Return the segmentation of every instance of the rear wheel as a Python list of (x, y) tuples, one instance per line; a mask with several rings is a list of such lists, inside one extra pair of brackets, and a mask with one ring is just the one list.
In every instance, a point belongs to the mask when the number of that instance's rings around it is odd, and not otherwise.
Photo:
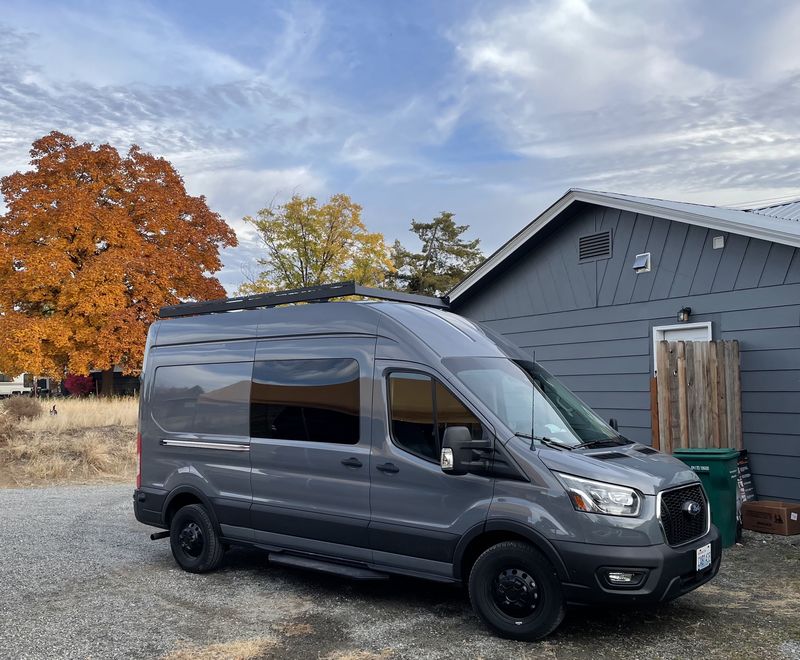
[(484, 622), (502, 636), (517, 640), (532, 641), (545, 637), (558, 627), (565, 615), (564, 600), (559, 579), (550, 562), (534, 547), (524, 542), (510, 541), (497, 544), (489, 548), (476, 560), (469, 577), (469, 594), (474, 610)]
[(192, 504), (181, 508), (173, 516), (170, 527), (170, 544), (173, 555), (177, 563), (186, 571), (197, 573), (212, 571), (219, 567), (223, 559), (224, 549), (209, 514), (201, 504)]

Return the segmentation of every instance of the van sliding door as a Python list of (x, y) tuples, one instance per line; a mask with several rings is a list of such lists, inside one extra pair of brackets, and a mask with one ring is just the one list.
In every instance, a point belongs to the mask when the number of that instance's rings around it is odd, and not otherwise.
[(253, 496), (251, 520), (256, 540), (288, 548), (367, 560), (371, 554), (368, 548), (371, 375), (375, 339), (343, 337), (261, 341), (257, 345), (250, 407), (252, 484)]

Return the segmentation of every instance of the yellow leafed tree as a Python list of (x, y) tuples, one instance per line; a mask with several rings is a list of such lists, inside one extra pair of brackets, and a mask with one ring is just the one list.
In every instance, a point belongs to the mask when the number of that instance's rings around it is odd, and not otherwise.
[(26, 372), (62, 377), (65, 371), (81, 374), (99, 368), (108, 376), (114, 364), (131, 374), (140, 369), (147, 330), (160, 306), (188, 299), (205, 299), (224, 296), (224, 289), (212, 274), (221, 268), (219, 248), (236, 245), (236, 235), (220, 216), (209, 209), (204, 198), (188, 195), (180, 176), (169, 162), (132, 147), (124, 157), (110, 145), (79, 144), (68, 135), (54, 132), (34, 142), (31, 152), (32, 170), (3, 177), (0, 186), (8, 212), (0, 217), (0, 372), (15, 374)]
[(346, 280), (354, 280), (368, 286), (380, 285), (393, 267), (389, 250), (381, 233), (369, 233), (361, 219), (361, 207), (344, 194), (335, 194), (325, 204), (319, 205), (316, 198), (295, 195), (286, 204), (262, 208), (255, 217), (247, 216), (243, 220), (255, 228), (266, 251), (266, 256), (257, 260), (263, 269), (240, 287), (240, 293), (245, 294), (308, 286)]

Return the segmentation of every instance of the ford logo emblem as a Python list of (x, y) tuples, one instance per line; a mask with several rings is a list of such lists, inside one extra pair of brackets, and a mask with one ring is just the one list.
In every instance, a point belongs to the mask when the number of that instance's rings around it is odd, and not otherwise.
[(685, 501), (681, 509), (687, 514), (691, 516), (696, 516), (701, 512), (702, 508), (698, 502), (694, 501)]

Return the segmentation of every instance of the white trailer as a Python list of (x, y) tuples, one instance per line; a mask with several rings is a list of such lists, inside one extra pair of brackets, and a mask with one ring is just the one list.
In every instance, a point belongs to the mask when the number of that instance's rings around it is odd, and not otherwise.
[(33, 391), (33, 376), (30, 374), (23, 374), (14, 377), (4, 374), (0, 374), (0, 398), (5, 398), (16, 395), (30, 395)]

